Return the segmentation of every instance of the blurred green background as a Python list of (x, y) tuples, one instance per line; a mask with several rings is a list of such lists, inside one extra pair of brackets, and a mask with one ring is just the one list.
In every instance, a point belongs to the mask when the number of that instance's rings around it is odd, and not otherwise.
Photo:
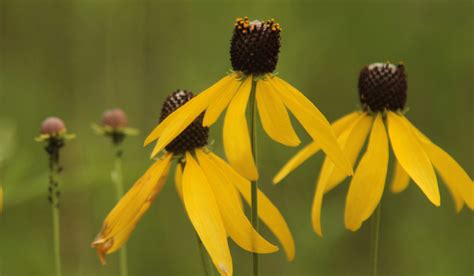
[[(3, 137), (16, 129), (16, 138), (1, 144), (11, 150), (0, 164), (0, 181), (4, 186), (6, 204), (0, 227), (1, 275), (53, 275), (50, 207), (47, 201), (47, 157), (42, 145), (33, 140), (43, 119), (51, 115), (63, 117), (69, 130), (78, 136), (62, 150), (62, 162), (64, 166), (61, 210), (63, 263), (65, 275), (118, 275), (118, 254), (108, 257), (108, 266), (102, 267), (89, 244), (100, 229), (103, 219), (114, 204), (115, 193), (110, 178), (114, 151), (109, 141), (92, 133), (91, 123), (98, 121), (104, 109), (121, 106), (129, 115), (130, 125), (141, 130), (141, 136), (128, 138), (124, 144), (124, 169), (127, 188), (151, 163), (148, 157), (151, 149), (142, 147), (143, 138), (157, 124), (163, 99), (176, 88), (202, 91), (223, 76), (230, 67), (228, 52), (234, 18), (244, 16), (261, 19), (275, 18), (283, 27), (280, 61), (277, 69), (282, 77), (304, 92), (332, 121), (358, 107), (356, 84), (359, 70), (366, 64), (378, 61), (405, 61), (409, 81), (408, 118), (460, 162), (470, 175), (474, 176), (473, 163), (473, 5), (472, 1), (202, 1), (91, 1), (0, 0), (0, 114)], [(315, 180), (323, 158), (321, 153), (312, 158), (276, 187), (270, 184), (272, 176), (297, 149), (287, 148), (272, 141), (261, 130), (258, 138), (262, 188), (280, 208), (293, 232), (297, 250), (295, 262), (287, 263), (283, 253), (262, 256), (262, 275), (367, 275), (369, 271), (370, 243), (370, 220), (355, 234), (343, 228), (343, 212), (348, 181), (326, 196), (323, 207), (324, 238), (317, 237), (311, 229), (310, 212)], [(439, 208), (433, 207), (415, 185), (399, 195), (393, 195), (386, 189), (382, 201), (379, 267), (379, 275), (474, 275), (474, 215), (466, 208), (456, 215), (452, 199), (441, 182), (442, 204)], [(141, 221), (128, 243), (131, 275), (200, 275), (202, 271), (194, 230), (186, 216), (170, 179), (150, 210)], [(252, 256), (231, 243), (236, 275), (250, 275)], [(221, 135), (222, 118), (211, 132), (215, 151), (222, 156)], [(310, 140), (298, 124), (299, 135), (306, 143)], [(263, 233), (273, 242), (275, 238), (264, 228)]]

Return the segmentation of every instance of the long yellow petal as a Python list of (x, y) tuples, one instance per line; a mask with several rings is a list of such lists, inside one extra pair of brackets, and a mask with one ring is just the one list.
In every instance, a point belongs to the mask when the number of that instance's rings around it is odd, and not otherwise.
[(202, 169), (206, 175), (216, 197), (217, 204), (219, 208), (227, 233), (235, 242), (238, 245), (247, 251), (259, 253), (271, 253), (279, 250), (277, 247), (267, 241), (255, 230), (250, 222), (245, 215), (240, 202), (240, 195), (233, 185), (232, 180), (225, 172), (212, 161), (208, 155), (201, 150), (196, 150), (198, 160)]
[[(285, 164), (275, 176), (273, 179), (273, 183), (276, 184), (280, 182), (283, 179), (290, 173), (298, 167), (310, 157), (315, 154), (320, 150), (320, 146), (315, 142), (313, 141), (302, 149)], [(349, 124), (353, 124), (355, 119), (362, 114), (359, 112), (354, 112), (340, 118), (333, 123), (332, 128), (338, 137)], [(344, 177), (347, 174), (343, 173)]]
[(202, 170), (189, 152), (186, 152), (186, 163), (183, 175), (183, 197), (186, 211), (194, 227), (205, 247), (215, 266), (222, 275), (232, 275), (233, 271), (232, 260), (227, 240), (227, 236), (220, 212), (217, 205), (215, 196), (206, 176)]
[(258, 80), (256, 88), (256, 100), (259, 114), (262, 125), (266, 133), (274, 140), (282, 144), (289, 146), (297, 146), (301, 142), (296, 133), (293, 127), (289, 116), (285, 106), (279, 95), (268, 82), (267, 80)]
[[(364, 145), (373, 122), (373, 117), (365, 113), (359, 113), (359, 117), (354, 117), (352, 124), (347, 127), (346, 131), (341, 132), (338, 137), (338, 141), (342, 148), (345, 154), (351, 163), (351, 166), (354, 166), (358, 156), (361, 150)], [(326, 185), (325, 192), (326, 193), (333, 189), (347, 177), (345, 173), (338, 168), (331, 169), (331, 174), (328, 178)], [(334, 166), (333, 164), (330, 165)]]
[(203, 122), (203, 126), (209, 127), (216, 122), (220, 115), (223, 111), (229, 104), (232, 99), (242, 84), (240, 80), (239, 81), (235, 75), (228, 87), (224, 91), (223, 89), (220, 95), (212, 100), (209, 105), (204, 116)]
[(452, 157), (440, 147), (436, 145), (407, 120), (407, 122), (417, 135), (419, 139), (430, 159), (433, 165), (440, 175), (443, 181), (448, 187), (453, 195), (458, 210), (462, 206), (457, 197), (460, 194), (470, 209), (474, 209), (474, 188), (473, 181), (464, 169), (458, 164), (456, 160)]
[(379, 203), (383, 193), (387, 171), (389, 156), (388, 140), (381, 113), (376, 116), (371, 132), (367, 149), (358, 166), (349, 188), (346, 201), (345, 214), (345, 227), (351, 230), (355, 231), (360, 228), (362, 222), (369, 218)]
[(394, 173), (390, 187), (390, 190), (394, 193), (399, 193), (403, 191), (408, 187), (409, 181), (409, 176), (406, 172), (401, 166), (397, 160), (395, 163)]
[(175, 177), (174, 181), (175, 183), (175, 187), (180, 198), (183, 203), (182, 185), (182, 166), (179, 162), (176, 166), (175, 173)]
[(106, 218), (101, 231), (97, 236), (92, 245), (97, 251), (102, 263), (105, 263), (105, 255), (117, 251), (128, 239), (140, 219), (149, 208), (151, 204), (161, 190), (166, 181), (170, 166), (170, 161), (173, 154), (167, 154), (161, 159), (155, 162), (122, 198), (112, 210)]
[(252, 78), (250, 75), (244, 82), (236, 94), (228, 107), (224, 122), (223, 135), (224, 149), (228, 160), (234, 169), (249, 180), (254, 180), (258, 179), (258, 172), (254, 161), (247, 122), (246, 113), (247, 102), (251, 91)]
[(430, 201), (436, 206), (440, 206), (440, 196), (436, 177), (430, 159), (407, 121), (405, 117), (389, 111), (387, 114), (389, 135), (392, 147), (397, 160), (403, 168), (413, 180), (420, 188)]
[[(295, 244), (290, 230), (284, 218), (278, 209), (262, 191), (258, 190), (257, 196), (258, 202), (258, 213), (259, 217), (276, 237), (282, 245), (285, 251), (288, 261), (293, 261), (295, 254)], [(228, 164), (217, 156), (211, 153), (210, 155), (212, 160), (232, 182), (241, 194), (247, 203), (251, 206), (251, 186), (250, 182), (241, 176)]]
[(145, 140), (145, 146), (157, 139), (158, 139), (157, 145), (153, 152), (152, 157), (158, 153), (175, 138), (190, 124), (207, 108), (212, 100), (219, 95), (222, 90), (233, 80), (231, 76), (226, 76), (208, 89), (194, 97), (163, 120), (151, 133)]
[(335, 135), (329, 123), (322, 113), (298, 90), (278, 77), (274, 77), (268, 80), (276, 89), (280, 94), (283, 101), (287, 107), (294, 115), (308, 133), (321, 147), (321, 148), (338, 167), (348, 175), (352, 175), (353, 173), (352, 168), (349, 161), (343, 153), (338, 143)]
[[(349, 119), (345, 124), (347, 129), (337, 131), (339, 134), (338, 141), (342, 148), (353, 164), (354, 164), (357, 157), (365, 141), (373, 121), (371, 116), (364, 113), (353, 113), (358, 115), (346, 118)], [(312, 205), (312, 212), (311, 214), (313, 230), (320, 236), (322, 236), (321, 217), (321, 211), (323, 198), (324, 194), (331, 190), (344, 180), (347, 176), (338, 168), (334, 164), (327, 156), (323, 163), (321, 171), (316, 183), (315, 194)], [(342, 121), (338, 120), (336, 123)]]
[(273, 179), (273, 184), (277, 184), (278, 183), (290, 173), (296, 169), (298, 167), (305, 161), (310, 157), (317, 153), (320, 149), (319, 145), (315, 142), (313, 141), (302, 149), (285, 164), (275, 176)]

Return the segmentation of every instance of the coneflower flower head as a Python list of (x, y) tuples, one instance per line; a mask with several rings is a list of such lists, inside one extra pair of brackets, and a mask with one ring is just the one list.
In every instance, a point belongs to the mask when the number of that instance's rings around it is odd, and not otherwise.
[[(190, 151), (208, 144), (209, 128), (202, 125), (204, 115), (202, 112), (187, 128), (165, 147), (166, 150), (175, 154), (181, 154), (186, 151)], [(184, 90), (177, 90), (167, 97), (162, 107), (160, 121), (161, 122), (170, 114), (194, 97), (192, 92)]]
[(405, 108), (405, 104), (407, 99), (407, 81), (405, 72), (405, 68), (403, 64), (396, 65), (388, 63), (373, 63), (363, 68), (360, 73), (358, 85), (360, 101), (364, 110), (376, 112), (387, 110), (396, 111), (401, 111)]
[[(387, 63), (373, 63), (363, 68), (360, 73), (358, 86), (362, 110), (351, 113), (335, 121), (332, 126), (345, 154), (354, 166), (359, 159), (355, 173), (351, 180), (347, 196), (344, 219), (346, 228), (355, 231), (369, 218), (377, 207), (383, 195), (389, 163), (390, 147), (394, 154), (393, 178), (390, 186), (391, 192), (398, 193), (407, 188), (411, 178), (434, 206), (439, 206), (441, 203), (436, 170), (452, 195), (457, 212), (461, 210), (465, 204), (474, 211), (474, 186), (471, 178), (457, 162), (454, 158), (434, 143), (408, 120), (404, 114), (407, 95), (407, 84), (404, 66)], [(313, 228), (318, 235), (322, 235), (320, 219), (323, 196), (343, 181), (347, 177), (339, 169), (335, 168), (332, 162), (326, 158), (318, 178), (312, 211)], [(284, 177), (320, 149), (318, 143), (311, 143), (295, 155), (280, 171), (274, 178), (274, 183), (278, 183)], [(358, 158), (367, 140), (367, 148), (360, 159)]]
[(284, 145), (293, 147), (299, 144), (300, 140), (292, 125), (289, 112), (293, 114), (296, 119), (311, 137), (320, 144), (323, 151), (348, 175), (352, 174), (352, 168), (342, 152), (331, 127), (328, 121), (315, 105), (300, 91), (284, 80), (272, 73), (277, 65), (280, 46), (280, 25), (273, 20), (263, 21), (251, 21), (247, 17), (236, 20), (231, 41), (230, 54), (233, 71), (210, 87), (197, 95), (164, 119), (160, 123), (148, 136), (145, 141), (145, 146), (155, 141), (157, 142), (152, 153), (152, 157), (159, 153), (200, 116), (204, 113), (202, 125), (208, 127), (214, 124), (226, 109), (223, 127), (223, 141), (224, 149), (227, 159), (234, 169), (249, 180), (257, 180), (259, 176), (257, 166), (253, 155), (248, 125), (246, 116), (249, 100), (256, 103), (262, 127), (271, 139)]
[(108, 110), (104, 111), (102, 115), (100, 124), (93, 124), (92, 127), (96, 132), (97, 134), (109, 137), (114, 145), (120, 145), (124, 140), (127, 136), (131, 135), (133, 136), (138, 134), (138, 130), (135, 129), (128, 126), (128, 117), (126, 113), (122, 109), (118, 108)]
[(48, 117), (42, 122), (40, 130), (40, 133), (46, 135), (53, 136), (57, 136), (67, 131), (64, 123), (60, 118), (56, 117)]
[(280, 48), (280, 34), (281, 30), (280, 25), (273, 20), (263, 21), (255, 20), (250, 22), (247, 16), (243, 18), (237, 18), (231, 42), (230, 54), (232, 66), (235, 71), (240, 71), (247, 75), (261, 75), (273, 72), (277, 65)]
[[(167, 179), (173, 160), (177, 161), (174, 178), (177, 192), (183, 202), (185, 209), (192, 224), (217, 269), (221, 275), (232, 275), (233, 268), (228, 239), (232, 239), (238, 246), (248, 251), (264, 254), (276, 252), (278, 248), (263, 238), (254, 228), (244, 212), (242, 198), (251, 206), (251, 185), (249, 181), (237, 173), (232, 167), (206, 147), (209, 129), (203, 126), (203, 112), (194, 115), (192, 121), (167, 143), (162, 147), (166, 150), (154, 163), (121, 199), (105, 219), (102, 229), (92, 244), (97, 251), (102, 262), (105, 263), (105, 255), (119, 250), (128, 239), (139, 221), (149, 208), (162, 189)], [(259, 203), (259, 217), (268, 227), (280, 242), (289, 260), (294, 259), (295, 251), (293, 238), (286, 222), (277, 207), (258, 189)], [(174, 111), (194, 100), (193, 93), (185, 90), (177, 90), (167, 97), (162, 107), (160, 119), (161, 123), (176, 115)], [(170, 123), (161, 125), (161, 131), (165, 132), (177, 126)]]

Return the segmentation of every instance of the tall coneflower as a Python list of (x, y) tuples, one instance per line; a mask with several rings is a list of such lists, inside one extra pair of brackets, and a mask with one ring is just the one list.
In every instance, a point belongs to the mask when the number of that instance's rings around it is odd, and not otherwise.
[(61, 264), (60, 239), (60, 184), (57, 177), (61, 172), (63, 168), (60, 164), (60, 151), (64, 146), (66, 141), (75, 137), (74, 135), (67, 132), (64, 122), (60, 119), (56, 117), (48, 117), (42, 122), (40, 130), (40, 134), (36, 139), (36, 141), (46, 143), (45, 150), (47, 152), (49, 160), (49, 176), (48, 199), (50, 203), (52, 211), (53, 242), (54, 250), (54, 255), (56, 275), (62, 275)]
[[(226, 157), (232, 167), (243, 176), (252, 181), (252, 223), (258, 230), (258, 201), (256, 195), (258, 172), (256, 161), (256, 115), (258, 110), (263, 128), (270, 138), (282, 144), (289, 146), (297, 146), (300, 142), (289, 117), (288, 110), (292, 113), (307, 132), (320, 146), (330, 159), (347, 175), (352, 175), (352, 168), (343, 153), (332, 130), (328, 121), (313, 103), (294, 87), (274, 74), (278, 62), (280, 47), (280, 37), (282, 29), (273, 19), (265, 21), (255, 20), (251, 22), (249, 18), (245, 17), (236, 19), (233, 31), (230, 48), (230, 58), (233, 71), (197, 96), (164, 120), (152, 131), (145, 141), (145, 146), (157, 140), (152, 156), (156, 155), (160, 151), (199, 116), (204, 111), (203, 126), (209, 127), (216, 122), (222, 112), (227, 108), (223, 130), (223, 140)], [(254, 254), (255, 274), (258, 274), (258, 255)], [(250, 128), (246, 119), (247, 104), (249, 114)]]
[[(102, 135), (110, 139), (115, 150), (115, 156), (114, 167), (111, 174), (111, 179), (115, 186), (117, 202), (124, 194), (123, 180), (122, 163), (123, 150), (122, 143), (128, 135), (137, 135), (138, 131), (136, 129), (128, 127), (128, 116), (122, 109), (116, 108), (109, 110), (105, 110), (102, 116), (100, 125), (94, 124), (93, 127), (96, 132), (100, 135)], [(124, 276), (128, 275), (128, 266), (127, 249), (125, 244), (120, 251), (120, 275)]]
[[(168, 177), (172, 161), (176, 159), (175, 183), (177, 191), (183, 202), (187, 214), (198, 235), (217, 270), (223, 275), (233, 275), (233, 265), (227, 239), (231, 238), (237, 245), (246, 250), (259, 253), (272, 253), (279, 249), (263, 238), (254, 228), (245, 215), (242, 207), (241, 196), (249, 204), (251, 204), (250, 182), (238, 174), (230, 165), (213, 153), (207, 145), (209, 128), (202, 126), (203, 114), (201, 114), (178, 135), (165, 146), (166, 150), (122, 198), (105, 219), (102, 229), (92, 244), (96, 249), (102, 262), (105, 262), (105, 255), (119, 250), (126, 242), (139, 221), (149, 208), (162, 189)], [(289, 260), (294, 259), (294, 242), (290, 231), (284, 218), (273, 204), (259, 189), (258, 194), (261, 205), (260, 219), (266, 224), (283, 246)], [(170, 95), (163, 104), (160, 121), (163, 121), (178, 108), (191, 100), (194, 96), (190, 91), (178, 90)]]

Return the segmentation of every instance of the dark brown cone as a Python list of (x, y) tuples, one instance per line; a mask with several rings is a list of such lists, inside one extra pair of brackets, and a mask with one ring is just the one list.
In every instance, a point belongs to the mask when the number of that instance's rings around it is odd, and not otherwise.
[(239, 71), (249, 75), (259, 75), (273, 72), (277, 65), (280, 46), (280, 35), (281, 29), (278, 23), (275, 23), (273, 19), (265, 22), (255, 20), (251, 22), (246, 17), (237, 19), (231, 41), (230, 53), (232, 66), (235, 71)]
[(376, 112), (387, 110), (396, 111), (404, 109), (407, 97), (407, 82), (405, 72), (405, 68), (403, 64), (395, 65), (388, 63), (374, 63), (363, 68), (360, 73), (358, 85), (361, 104), (362, 104), (364, 109)]
[[(166, 150), (175, 154), (181, 154), (199, 147), (205, 146), (208, 142), (209, 128), (202, 126), (204, 113), (202, 113), (179, 135), (170, 143), (165, 148)], [(160, 122), (163, 120), (177, 109), (194, 97), (193, 93), (185, 90), (177, 90), (167, 97), (162, 107), (161, 112)]]

